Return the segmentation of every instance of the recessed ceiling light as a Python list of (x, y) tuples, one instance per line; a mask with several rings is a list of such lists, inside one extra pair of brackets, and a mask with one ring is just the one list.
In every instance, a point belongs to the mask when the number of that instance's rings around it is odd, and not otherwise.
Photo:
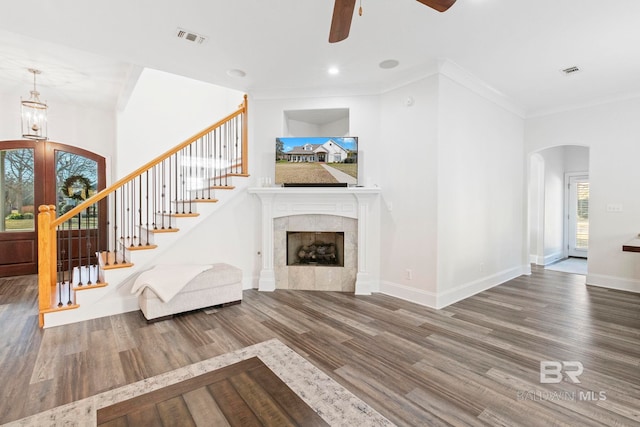
[(241, 78), (246, 76), (246, 72), (242, 71), (244, 70), (236, 69), (231, 69), (226, 71), (229, 76), (235, 77), (239, 77)]
[(328, 69), (328, 73), (331, 75), (335, 75), (339, 74), (339, 69), (336, 67), (331, 67)]
[(379, 67), (383, 69), (389, 69), (397, 67), (399, 65), (399, 61), (398, 61), (394, 59), (387, 59), (389, 60), (385, 60), (379, 63)]

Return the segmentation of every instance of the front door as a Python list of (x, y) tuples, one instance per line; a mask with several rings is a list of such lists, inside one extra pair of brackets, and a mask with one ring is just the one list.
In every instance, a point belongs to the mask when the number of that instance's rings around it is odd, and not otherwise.
[[(56, 206), (58, 216), (98, 190), (105, 187), (105, 161), (103, 157), (82, 149), (52, 142), (22, 140), (22, 141), (0, 141), (0, 213), (3, 217), (0, 221), (0, 277), (30, 274), (37, 274), (37, 222), (38, 206), (45, 204)], [(86, 191), (75, 192), (75, 187), (81, 184), (85, 184), (91, 188)]]
[(37, 207), (44, 203), (44, 186), (40, 183), (44, 176), (44, 151), (42, 145), (32, 141), (8, 141), (0, 143), (0, 213), (1, 217), (0, 222), (0, 277), (37, 273)]

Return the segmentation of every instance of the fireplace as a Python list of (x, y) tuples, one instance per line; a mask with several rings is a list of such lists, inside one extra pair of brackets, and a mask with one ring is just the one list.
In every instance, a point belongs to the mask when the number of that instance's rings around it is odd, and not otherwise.
[(354, 292), (357, 270), (357, 219), (321, 214), (304, 214), (287, 216), (274, 219), (274, 256), (275, 278), (278, 289), (314, 290)]
[[(277, 289), (289, 289), (352, 292), (358, 294), (369, 294), (379, 286), (378, 266), (379, 252), (379, 208), (377, 199), (381, 190), (376, 187), (319, 188), (271, 187), (249, 188), (249, 192), (259, 197), (261, 202), (262, 224), (262, 238), (261, 245), (262, 267), (257, 287), (261, 291), (273, 291)], [(287, 231), (304, 230), (310, 232), (344, 232), (343, 266), (330, 267), (321, 265), (288, 265), (287, 244)]]
[(311, 266), (344, 267), (344, 232), (331, 232), (309, 231), (304, 232), (294, 231), (287, 231), (287, 266)]

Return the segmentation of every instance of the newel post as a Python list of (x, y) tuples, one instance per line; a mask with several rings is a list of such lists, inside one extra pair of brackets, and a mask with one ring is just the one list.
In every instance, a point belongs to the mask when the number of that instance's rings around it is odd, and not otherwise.
[(39, 302), (39, 326), (44, 327), (44, 312), (51, 308), (51, 292), (52, 286), (55, 282), (56, 262), (56, 251), (55, 230), (51, 231), (51, 224), (55, 217), (55, 206), (49, 205), (41, 205), (38, 209), (38, 272)]

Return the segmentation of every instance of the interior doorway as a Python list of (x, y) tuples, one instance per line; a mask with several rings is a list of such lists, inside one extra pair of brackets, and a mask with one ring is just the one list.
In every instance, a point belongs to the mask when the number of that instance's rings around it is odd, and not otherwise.
[(568, 145), (548, 148), (532, 153), (529, 157), (528, 179), (529, 185), (528, 206), (530, 263), (547, 266), (569, 257), (587, 258), (589, 237), (589, 147)]
[(98, 191), (105, 188), (105, 159), (97, 154), (75, 147), (48, 141), (17, 140), (17, 141), (0, 141), (0, 277), (33, 274), (37, 273), (38, 259), (38, 227), (37, 220), (39, 205), (55, 205), (58, 216)]

